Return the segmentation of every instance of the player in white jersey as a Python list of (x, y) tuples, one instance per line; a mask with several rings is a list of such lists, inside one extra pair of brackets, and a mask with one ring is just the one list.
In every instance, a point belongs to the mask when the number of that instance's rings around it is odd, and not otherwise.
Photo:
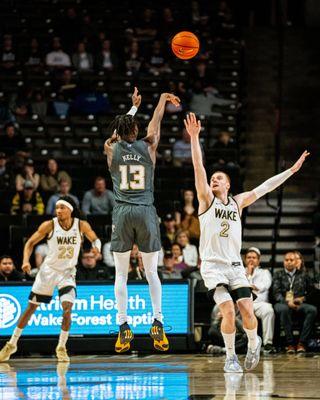
[(17, 351), (17, 343), (22, 333), (30, 318), (40, 304), (40, 303), (50, 303), (55, 288), (58, 289), (60, 300), (63, 310), (63, 316), (61, 330), (58, 344), (56, 348), (56, 355), (59, 361), (68, 363), (69, 359), (66, 348), (66, 344), (68, 337), (71, 324), (71, 310), (76, 297), (76, 284), (75, 280), (76, 270), (76, 266), (82, 242), (83, 234), (92, 243), (92, 252), (97, 256), (101, 250), (101, 243), (87, 221), (79, 219), (80, 213), (75, 203), (72, 198), (66, 196), (59, 199), (56, 203), (56, 217), (51, 220), (43, 222), (35, 233), (29, 238), (24, 247), (22, 270), (30, 275), (31, 267), (29, 260), (35, 245), (46, 237), (49, 249), (48, 255), (41, 266), (31, 290), (28, 307), (21, 316), (15, 329), (10, 339), (5, 345), (0, 352), (0, 362), (9, 360), (10, 356)]
[(243, 326), (248, 338), (248, 349), (244, 365), (246, 370), (251, 370), (255, 368), (259, 361), (261, 345), (261, 339), (257, 334), (257, 322), (253, 309), (253, 302), (250, 285), (245, 272), (240, 254), (241, 246), (241, 213), (244, 208), (252, 204), (259, 198), (281, 185), (292, 175), (299, 170), (309, 153), (305, 151), (294, 165), (287, 170), (269, 179), (255, 189), (237, 195), (233, 198), (228, 194), (230, 187), (230, 178), (224, 172), (218, 171), (211, 176), (209, 185), (207, 178), (206, 171), (203, 165), (201, 148), (199, 141), (199, 135), (201, 128), (201, 122), (197, 121), (194, 113), (190, 113), (184, 122), (191, 139), (192, 158), (195, 174), (195, 183), (199, 202), (200, 242), (201, 274), (205, 284), (215, 301), (219, 306), (222, 316), (221, 331), (224, 339), (227, 355), (224, 370), (228, 372), (242, 372), (242, 368), (239, 363), (235, 351), (235, 309), (232, 301), (236, 302), (242, 316)]

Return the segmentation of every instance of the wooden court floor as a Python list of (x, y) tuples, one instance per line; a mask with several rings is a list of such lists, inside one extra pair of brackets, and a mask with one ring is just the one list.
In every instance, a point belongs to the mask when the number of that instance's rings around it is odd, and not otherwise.
[[(0, 363), (0, 400), (26, 399), (41, 400), (72, 399), (98, 399), (199, 399), (203, 400), (220, 399), (320, 399), (320, 355), (306, 356), (294, 356), (278, 355), (262, 358), (258, 367), (253, 373), (235, 374), (223, 374), (223, 357), (192, 355), (146, 355), (82, 356), (73, 357), (70, 364), (57, 363), (54, 358), (17, 358), (7, 363)], [(243, 362), (243, 355), (239, 358)]]

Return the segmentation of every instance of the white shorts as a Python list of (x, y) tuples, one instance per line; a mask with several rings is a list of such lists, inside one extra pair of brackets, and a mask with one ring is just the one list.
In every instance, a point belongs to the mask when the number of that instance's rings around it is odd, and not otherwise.
[(68, 270), (61, 272), (55, 270), (43, 264), (40, 269), (33, 284), (29, 298), (29, 302), (34, 303), (32, 304), (48, 303), (51, 301), (54, 290), (57, 286), (61, 302), (66, 301), (73, 303), (75, 299), (76, 295), (75, 289), (76, 287), (75, 276), (76, 270)]
[(247, 278), (245, 269), (242, 264), (236, 265), (221, 265), (215, 264), (211, 262), (203, 261), (200, 269), (201, 275), (204, 281), (205, 286), (210, 290), (216, 289), (217, 286), (225, 286), (231, 291), (237, 289), (241, 287), (249, 287), (251, 286)]

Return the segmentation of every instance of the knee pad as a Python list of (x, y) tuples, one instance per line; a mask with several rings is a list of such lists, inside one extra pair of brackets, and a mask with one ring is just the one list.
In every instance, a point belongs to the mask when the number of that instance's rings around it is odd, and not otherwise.
[(241, 287), (231, 291), (231, 295), (234, 302), (236, 302), (239, 300), (246, 298), (252, 298), (252, 291), (250, 287)]

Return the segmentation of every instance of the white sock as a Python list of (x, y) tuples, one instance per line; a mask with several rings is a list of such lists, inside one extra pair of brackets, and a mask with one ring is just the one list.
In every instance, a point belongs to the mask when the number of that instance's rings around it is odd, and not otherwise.
[(149, 286), (149, 290), (153, 309), (153, 317), (159, 321), (163, 323), (162, 306), (162, 288), (160, 280), (158, 274), (158, 263), (159, 251), (155, 252), (147, 253), (141, 252), (144, 268)]
[(116, 301), (117, 302), (118, 318), (119, 326), (128, 321), (127, 320), (127, 306), (128, 300), (127, 283), (129, 266), (130, 256), (131, 250), (123, 253), (115, 252), (113, 253), (114, 257), (116, 275), (115, 276), (115, 284), (114, 288)]
[(59, 339), (58, 346), (61, 347), (65, 347), (66, 345), (67, 339), (68, 341), (69, 331), (65, 331), (61, 329)]
[(19, 339), (22, 333), (23, 329), (21, 329), (17, 327), (14, 330), (12, 335), (9, 341), (9, 343), (16, 346)]
[(257, 327), (253, 329), (252, 330), (244, 328), (243, 328), (247, 335), (248, 339), (248, 346), (251, 350), (255, 350), (257, 348), (258, 344)]
[(225, 345), (227, 358), (232, 356), (235, 355), (235, 337), (236, 331), (235, 331), (232, 333), (231, 334), (225, 333), (221, 331), (221, 333), (223, 337)]

